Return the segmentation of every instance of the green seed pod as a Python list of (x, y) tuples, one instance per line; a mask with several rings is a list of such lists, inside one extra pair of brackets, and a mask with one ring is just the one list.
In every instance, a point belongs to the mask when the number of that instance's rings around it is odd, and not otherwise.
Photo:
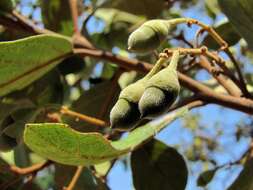
[(141, 113), (141, 117), (154, 117), (159, 115), (167, 111), (174, 102), (179, 94), (180, 88), (176, 69), (179, 58), (179, 53), (177, 50), (173, 55), (169, 66), (166, 68), (162, 70), (149, 79), (146, 85), (145, 90), (139, 102), (138, 106)]
[(136, 126), (140, 118), (140, 113), (138, 109), (138, 104), (127, 101), (129, 100), (123, 99), (119, 99), (114, 106), (111, 111), (110, 116), (111, 126), (112, 128), (116, 128), (120, 130), (125, 130), (130, 129)]
[(129, 36), (128, 43), (128, 49), (134, 52), (141, 53), (152, 51), (158, 48), (160, 45), (166, 38), (169, 32), (171, 27), (168, 21), (164, 20), (154, 19), (156, 20), (151, 20), (146, 22), (142, 25)]
[(163, 58), (160, 58), (155, 65), (151, 71), (143, 78), (132, 84), (131, 84), (122, 90), (119, 96), (118, 100), (112, 109), (110, 113), (110, 118), (111, 126), (112, 128), (116, 128), (119, 130), (128, 130), (135, 127), (139, 123), (140, 117), (140, 112), (138, 108), (138, 103), (145, 89), (146, 84), (149, 79), (160, 70), (162, 66), (167, 60)]
[(125, 130), (130, 129), (136, 126), (137, 125), (140, 118), (140, 113), (138, 109), (138, 104), (139, 100), (143, 93), (144, 92), (146, 79), (144, 78), (135, 83), (131, 84), (122, 90), (119, 96), (118, 100), (112, 109), (110, 113), (110, 118), (111, 126), (112, 128), (116, 128), (120, 130)]

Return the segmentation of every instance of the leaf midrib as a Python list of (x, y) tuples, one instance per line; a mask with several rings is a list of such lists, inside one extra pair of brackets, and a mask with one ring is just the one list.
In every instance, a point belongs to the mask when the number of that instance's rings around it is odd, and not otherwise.
[(0, 89), (5, 87), (13, 83), (14, 83), (19, 80), (35, 72), (48, 66), (54, 62), (60, 59), (66, 58), (74, 54), (73, 53), (71, 50), (71, 52), (65, 53), (65, 54), (52, 59), (41, 65), (39, 65), (27, 71), (20, 75), (15, 77), (16, 78), (10, 79), (11, 80), (5, 82), (1, 84), (0, 85)]

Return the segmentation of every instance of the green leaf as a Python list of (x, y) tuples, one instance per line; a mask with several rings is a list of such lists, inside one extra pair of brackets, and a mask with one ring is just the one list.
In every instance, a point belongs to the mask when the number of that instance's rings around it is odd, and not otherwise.
[[(105, 26), (103, 32), (98, 34), (98, 33), (93, 34), (92, 37), (95, 42), (100, 44), (103, 48), (111, 48), (115, 46), (117, 46), (123, 49), (127, 48), (126, 47), (128, 37), (131, 32), (134, 28), (139, 27), (136, 25), (138, 25), (145, 21), (146, 19), (127, 12), (121, 11), (117, 9), (109, 8), (100, 8), (95, 12), (94, 16), (104, 21), (105, 22)], [(103, 43), (98, 43), (102, 40)]]
[(240, 173), (236, 180), (233, 183), (228, 189), (229, 190), (252, 190), (253, 188), (253, 158), (251, 158), (245, 163), (244, 168)]
[(69, 3), (69, 0), (40, 0), (41, 4), (42, 18), (45, 27), (51, 30), (65, 35), (70, 36), (73, 34), (73, 25)]
[(252, 36), (253, 28), (253, 17), (252, 13), (253, 5), (253, 1), (251, 0), (218, 0), (220, 6), (222, 10), (226, 15), (235, 28), (239, 33), (247, 42), (250, 48), (253, 49), (253, 34)]
[(96, 174), (101, 177), (103, 177), (107, 175), (110, 170), (112, 166), (112, 163), (109, 161), (104, 162), (99, 164), (94, 165), (94, 169), (96, 170)]
[(0, 3), (0, 13), (2, 11), (7, 12), (11, 12), (14, 8), (15, 4), (13, 0), (1, 0)]
[(135, 71), (129, 71), (131, 72), (126, 72), (122, 73), (120, 77), (119, 78), (118, 82), (121, 88), (122, 89), (123, 89), (127, 86), (135, 81), (137, 77), (137, 72)]
[[(241, 38), (239, 34), (237, 32), (229, 22), (224, 22), (226, 23), (223, 23), (214, 28), (217, 33), (227, 42), (229, 46), (232, 46), (236, 44)], [(218, 43), (214, 40), (210, 34), (208, 34), (205, 38), (203, 42), (208, 48), (217, 49), (220, 47)]]
[(23, 89), (19, 91), (15, 91), (15, 92), (9, 94), (6, 98), (10, 101), (17, 102), (15, 101), (25, 100), (37, 106), (43, 106), (47, 104), (53, 103), (54, 104), (61, 103), (63, 99), (63, 87), (64, 81), (63, 81), (59, 72), (57, 69), (53, 69), (53, 70), (49, 72), (39, 79), (34, 82), (30, 85)]
[[(120, 90), (118, 86), (116, 88), (114, 99), (110, 101), (108, 107), (103, 114), (102, 116), (101, 111), (101, 110), (107, 100), (107, 99), (111, 92), (107, 89), (111, 89), (112, 82), (110, 81), (106, 81), (96, 85), (87, 91), (86, 91), (81, 95), (77, 101), (75, 101), (71, 107), (71, 109), (77, 112), (79, 112), (83, 114), (86, 114), (93, 117), (99, 117), (104, 120), (107, 121), (109, 120), (109, 113), (116, 100), (118, 94), (119, 94)], [(84, 132), (98, 130), (94, 126), (87, 123), (88, 122), (80, 121), (76, 121), (75, 119), (71, 118), (67, 119), (65, 122), (75, 129)]]
[(133, 176), (133, 182), (136, 190), (149, 190), (153, 189), (166, 190), (184, 190), (186, 186), (188, 173), (186, 164), (182, 156), (174, 149), (159, 141), (154, 139), (146, 144), (138, 150), (133, 152), (131, 158), (131, 164)]
[(202, 187), (207, 185), (213, 178), (217, 170), (216, 168), (214, 169), (205, 171), (202, 173), (200, 175), (197, 180), (197, 184), (198, 186), (202, 186)]
[(109, 8), (100, 8), (95, 12), (94, 16), (101, 19), (105, 21), (107, 27), (108, 27), (113, 24), (119, 22), (123, 22), (131, 24), (135, 24), (139, 22), (145, 21), (146, 19), (140, 17), (130, 13), (118, 10), (119, 9)]
[(22, 89), (41, 77), (57, 65), (61, 61), (72, 54), (72, 46), (71, 42), (67, 38), (56, 35), (38, 35), (19, 40), (8, 42), (1, 42), (0, 47), (1, 51), (0, 52), (0, 96), (5, 95), (13, 91)]
[(81, 133), (72, 129), (65, 124), (55, 123), (33, 124), (27, 124), (24, 133), (24, 141), (29, 148), (40, 155), (60, 163), (68, 165), (87, 165), (85, 166), (101, 163), (116, 158), (133, 150), (152, 137), (158, 132), (178, 117), (183, 115), (186, 112), (187, 108), (183, 108), (171, 113), (167, 114), (132, 131), (126, 138), (116, 141), (109, 141), (99, 133)]
[(29, 154), (27, 147), (22, 143), (23, 144), (19, 144), (19, 146), (17, 146), (14, 150), (14, 157), (15, 165), (19, 167), (28, 167), (30, 165), (30, 161)]
[(34, 122), (36, 115), (40, 112), (34, 108), (24, 108), (22, 109), (16, 110), (16, 111), (12, 113), (1, 123), (0, 128), (1, 132), (0, 135), (0, 150), (3, 151), (8, 151), (10, 150), (22, 142), (24, 128), (26, 123), (33, 122)]
[(74, 55), (74, 56), (69, 57), (64, 60), (60, 63), (58, 67), (60, 71), (63, 75), (66, 75), (72, 73), (77, 73), (81, 71), (83, 68), (84, 70), (85, 64), (84, 59), (78, 56)]
[(214, 19), (216, 18), (216, 15), (220, 13), (220, 11), (218, 5), (218, 1), (216, 0), (205, 0), (205, 7), (208, 14), (208, 15)]
[(164, 0), (144, 0), (140, 1), (136, 0), (127, 0), (129, 1), (123, 0), (109, 0), (102, 6), (107, 7), (109, 7), (118, 9), (124, 11), (134, 14), (139, 15), (144, 15), (148, 17), (149, 18), (154, 18), (160, 15), (162, 12), (166, 7), (164, 3)]

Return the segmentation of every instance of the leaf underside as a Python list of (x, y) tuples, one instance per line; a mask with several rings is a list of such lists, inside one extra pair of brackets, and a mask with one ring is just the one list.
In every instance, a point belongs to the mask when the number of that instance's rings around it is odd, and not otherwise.
[(29, 148), (40, 155), (57, 162), (68, 165), (92, 165), (116, 158), (133, 150), (143, 143), (154, 136), (155, 134), (177, 118), (181, 116), (186, 112), (187, 108), (183, 108), (174, 112), (167, 114), (136, 129), (129, 133), (127, 137), (117, 141), (109, 141), (99, 133), (81, 133), (72, 129), (68, 126), (64, 124), (56, 123), (32, 124), (27, 124), (24, 133), (24, 141)]
[(62, 37), (58, 35), (48, 35), (40, 35), (34, 36), (19, 40), (7, 42), (0, 42), (0, 96), (5, 95), (13, 91), (22, 89), (24, 88), (45, 74), (53, 68), (62, 60), (68, 56), (72, 53), (72, 45), (69, 39)]

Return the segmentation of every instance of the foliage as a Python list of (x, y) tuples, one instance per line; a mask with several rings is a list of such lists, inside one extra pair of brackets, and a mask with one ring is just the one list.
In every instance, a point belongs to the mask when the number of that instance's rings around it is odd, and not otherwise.
[[(68, 186), (68, 189), (92, 189), (96, 190), (113, 189), (116, 181), (126, 179), (110, 179), (120, 163), (125, 165), (127, 171), (131, 170), (134, 189), (138, 190), (229, 189), (233, 190), (240, 189), (250, 190), (252, 186), (252, 129), (253, 121), (252, 32), (253, 20), (251, 14), (253, 4), (251, 0), (191, 0), (179, 1), (145, 0), (141, 1), (131, 0), (50, 1), (46, 0), (1, 0), (0, 6), (0, 189), (61, 189)], [(123, 118), (125, 123), (120, 126), (118, 116)], [(119, 186), (123, 189), (132, 189), (133, 187)], [(171, 122), (177, 119), (176, 126)], [(238, 165), (244, 168), (239, 172)], [(221, 178), (228, 174), (226, 180)], [(212, 107), (207, 104), (219, 105)], [(230, 109), (238, 111), (233, 113)]]

